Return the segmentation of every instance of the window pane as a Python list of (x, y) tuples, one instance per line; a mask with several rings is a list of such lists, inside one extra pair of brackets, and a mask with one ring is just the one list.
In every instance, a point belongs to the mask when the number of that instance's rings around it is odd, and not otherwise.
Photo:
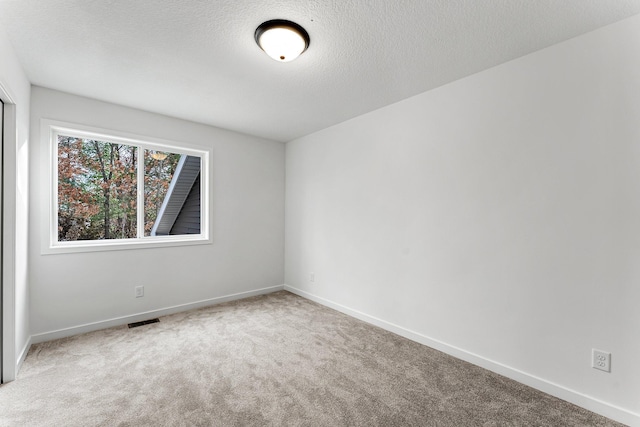
[(137, 227), (136, 207), (137, 201), (136, 168), (136, 147), (88, 139), (58, 135), (58, 241), (67, 241), (135, 238)]
[(154, 225), (164, 201), (173, 178), (174, 173), (181, 156), (182, 155), (164, 151), (148, 150), (144, 150), (145, 154), (144, 200), (145, 206), (145, 225), (144, 236), (150, 236)]
[(145, 236), (169, 235), (200, 234), (200, 173), (201, 161), (200, 157), (161, 151), (145, 150), (145, 181), (144, 185), (145, 203)]

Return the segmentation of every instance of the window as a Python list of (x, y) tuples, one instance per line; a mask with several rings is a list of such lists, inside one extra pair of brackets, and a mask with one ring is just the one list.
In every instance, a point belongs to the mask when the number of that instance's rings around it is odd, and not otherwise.
[(201, 148), (147, 138), (134, 137), (119, 133), (48, 121), (43, 121), (43, 130), (51, 149), (51, 197), (49, 221), (50, 237), (44, 252), (117, 249), (147, 245), (151, 246), (208, 242), (208, 201), (207, 192), (209, 152)]

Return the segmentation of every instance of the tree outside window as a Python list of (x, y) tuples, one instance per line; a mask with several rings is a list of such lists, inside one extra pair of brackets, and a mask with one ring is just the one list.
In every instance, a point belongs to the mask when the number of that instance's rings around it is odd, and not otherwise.
[[(144, 213), (144, 236), (149, 235), (168, 190), (181, 155), (173, 152), (142, 149), (136, 146), (59, 134), (57, 138), (58, 152), (58, 241), (125, 239), (138, 237), (138, 186), (143, 187)], [(141, 162), (144, 166), (144, 181), (139, 184), (137, 170)], [(139, 162), (139, 156), (142, 151), (145, 161)]]

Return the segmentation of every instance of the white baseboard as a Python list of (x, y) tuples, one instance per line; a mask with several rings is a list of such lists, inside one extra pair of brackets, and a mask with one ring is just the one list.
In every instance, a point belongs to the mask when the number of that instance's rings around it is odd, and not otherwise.
[(53, 340), (112, 327), (145, 320), (152, 318), (164, 316), (190, 310), (218, 304), (226, 302), (279, 291), (284, 289), (283, 285), (276, 286), (265, 288), (219, 297), (169, 307), (121, 317), (81, 325), (33, 335), (30, 338), (29, 345)]
[(499, 374), (546, 393), (559, 398), (596, 413), (630, 426), (640, 426), (640, 415), (576, 391), (491, 360), (457, 347), (448, 344), (378, 318), (369, 315), (285, 284), (284, 289), (290, 292), (386, 330), (411, 340), (443, 352), (450, 355)]

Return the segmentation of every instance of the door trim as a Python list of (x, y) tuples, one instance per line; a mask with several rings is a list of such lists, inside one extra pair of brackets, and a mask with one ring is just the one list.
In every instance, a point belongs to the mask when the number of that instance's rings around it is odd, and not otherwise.
[(15, 193), (15, 179), (11, 179), (15, 174), (6, 154), (13, 155), (15, 150), (7, 149), (12, 143), (15, 147), (17, 139), (16, 105), (6, 87), (0, 81), (0, 97), (4, 104), (2, 158), (2, 208), (3, 212), (2, 219), (2, 251), (3, 255), (2, 282), (2, 352), (0, 356), (2, 364), (2, 375), (1, 382), (4, 383), (15, 380), (17, 374), (15, 314), (16, 310), (15, 287), (15, 211), (14, 207)]

